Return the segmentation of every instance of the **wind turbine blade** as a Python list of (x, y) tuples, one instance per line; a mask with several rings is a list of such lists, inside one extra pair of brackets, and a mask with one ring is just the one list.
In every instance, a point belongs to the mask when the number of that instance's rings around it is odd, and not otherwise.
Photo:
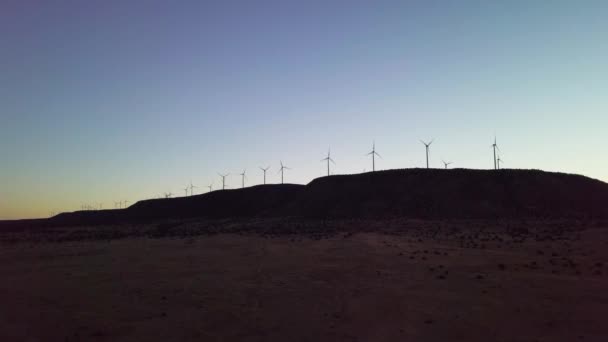
[(382, 157), (379, 153), (375, 152), (374, 152), (378, 157), (382, 158)]
[(334, 160), (330, 158), (328, 159), (334, 164), (336, 164)]

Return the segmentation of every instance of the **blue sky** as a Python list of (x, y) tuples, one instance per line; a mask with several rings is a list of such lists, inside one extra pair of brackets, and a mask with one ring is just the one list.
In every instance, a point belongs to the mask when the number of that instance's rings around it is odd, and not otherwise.
[(602, 1), (64, 1), (2, 1), (0, 13), (0, 218), (43, 217), (54, 211), (76, 210), (84, 203), (113, 207), (115, 201), (145, 199), (169, 192), (180, 196), (191, 179), (200, 193), (209, 183), (221, 184), (217, 172), (231, 173), (227, 181), (233, 189), (241, 184), (236, 174), (248, 169), (248, 184), (261, 183), (262, 173), (257, 167), (269, 165), (268, 182), (279, 182), (278, 167), (280, 159), (293, 169), (286, 172), (286, 182), (305, 183), (324, 174), (326, 166), (320, 162), (331, 145), (335, 173), (355, 173), (371, 169), (371, 161), (364, 156), (375, 139), (381, 158), (376, 165), (381, 169), (424, 166), (424, 148), (418, 139), (437, 139), (431, 148), (431, 167), (441, 167), (441, 159), (453, 161), (453, 167), (492, 168), (491, 143), (496, 132), (506, 168), (530, 168), (577, 173), (608, 181), (607, 137), (608, 49), (608, 2)]

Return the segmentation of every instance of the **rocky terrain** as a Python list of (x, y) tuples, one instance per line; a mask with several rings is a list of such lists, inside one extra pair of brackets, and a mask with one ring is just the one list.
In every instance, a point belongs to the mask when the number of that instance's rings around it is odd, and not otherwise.
[(264, 218), (256, 219), (214, 219), (168, 220), (157, 223), (3, 231), (0, 235), (0, 265), (4, 280), (0, 283), (0, 341), (164, 341), (169, 340), (252, 341), (604, 341), (608, 335), (605, 318), (608, 313), (608, 233), (606, 220), (464, 220), (356, 219), (316, 220)]

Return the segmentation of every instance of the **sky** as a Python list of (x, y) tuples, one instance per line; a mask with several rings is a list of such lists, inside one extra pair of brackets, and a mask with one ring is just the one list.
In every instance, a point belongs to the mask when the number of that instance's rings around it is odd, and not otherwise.
[(285, 182), (305, 184), (327, 172), (322, 160), (331, 146), (333, 174), (357, 173), (371, 170), (370, 151), (374, 140), (381, 157), (375, 161), (377, 169), (424, 167), (425, 151), (419, 140), (435, 139), (430, 150), (430, 167), (444, 167), (440, 160), (453, 161), (452, 167), (486, 169), (494, 167), (491, 145), (496, 134), (505, 168), (539, 169), (581, 174), (608, 182), (608, 61), (608, 1), (545, 0), (531, 1), (355, 1), (163, 1), (107, 0), (103, 1), (3, 0), (0, 4), (0, 219), (45, 217), (57, 212), (79, 210), (83, 204), (113, 208), (116, 202), (155, 198), (169, 192), (181, 197), (191, 181), (199, 194), (210, 184), (221, 186), (220, 173), (228, 173), (228, 188), (240, 188), (240, 173), (247, 169), (247, 186), (262, 183), (262, 167), (270, 166), (268, 183), (280, 182), (279, 161), (292, 168), (285, 173)]

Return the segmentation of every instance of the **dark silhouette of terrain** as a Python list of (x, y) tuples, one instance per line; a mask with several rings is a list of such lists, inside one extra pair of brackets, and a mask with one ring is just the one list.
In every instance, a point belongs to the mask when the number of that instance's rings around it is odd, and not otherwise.
[(398, 217), (421, 218), (462, 218), (527, 217), (550, 218), (579, 217), (608, 217), (608, 184), (585, 176), (530, 170), (417, 169), (402, 169), (352, 175), (323, 177), (313, 180), (289, 207), (288, 213), (297, 216), (330, 217)]
[(37, 226), (87, 225), (153, 221), (160, 219), (172, 219), (202, 217), (207, 218), (289, 217), (324, 218), (379, 218), (396, 217), (419, 218), (518, 218), (522, 217), (549, 218), (608, 218), (608, 184), (584, 176), (533, 170), (401, 169), (350, 175), (338, 175), (319, 178), (306, 185), (287, 184), (259, 185), (242, 189), (215, 191), (206, 194), (178, 198), (143, 200), (126, 209), (118, 210), (82, 211), (61, 214), (45, 220), (0, 221), (1, 228)]

